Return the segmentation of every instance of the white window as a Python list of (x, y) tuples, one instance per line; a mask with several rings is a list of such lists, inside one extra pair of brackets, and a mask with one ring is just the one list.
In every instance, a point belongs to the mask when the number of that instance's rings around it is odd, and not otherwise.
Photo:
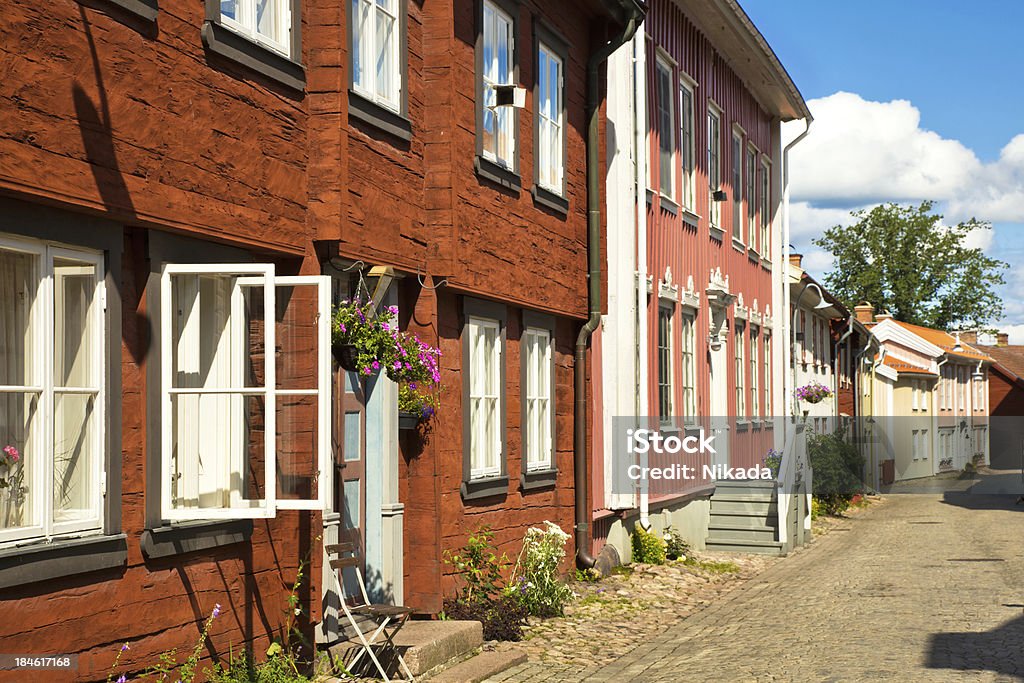
[(760, 230), (761, 234), (760, 245), (760, 253), (763, 258), (770, 259), (772, 251), (771, 246), (771, 198), (770, 167), (765, 160), (761, 167), (760, 210)]
[(719, 113), (709, 103), (708, 114), (708, 146), (707, 150), (708, 164), (709, 196), (709, 204), (710, 224), (718, 228), (721, 223), (721, 212), (720, 203), (714, 200), (713, 194), (720, 189), (721, 179), (720, 154), (721, 142), (721, 126)]
[(271, 264), (166, 264), (162, 270), (160, 335), (161, 359), (161, 515), (166, 520), (273, 517), (278, 509), (322, 509), (327, 497), (330, 450), (330, 278), (321, 277), (276, 277)]
[(912, 411), (919, 411), (919, 402), (918, 381), (911, 381), (912, 401)]
[(101, 530), (104, 479), (105, 417), (104, 267), (101, 254), (32, 241), (0, 237), (0, 449), (11, 447), (9, 453), (0, 452), (0, 542)]
[(540, 43), (538, 54), (538, 119), (539, 123), (538, 158), (538, 185), (558, 195), (563, 195), (563, 160), (564, 138), (563, 105), (563, 60), (544, 43)]
[(692, 86), (685, 80), (680, 80), (679, 87), (680, 130), (679, 134), (681, 167), (681, 182), (682, 186), (681, 203), (683, 207), (692, 211), (695, 210), (694, 201), (694, 166), (695, 162), (694, 137), (694, 96)]
[(745, 380), (746, 370), (746, 336), (744, 323), (737, 321), (734, 339), (734, 346), (735, 362), (734, 366), (735, 378), (735, 400), (736, 418), (742, 420), (747, 416), (746, 407), (746, 384)]
[(696, 417), (696, 365), (695, 342), (695, 321), (694, 314), (684, 309), (681, 318), (681, 336), (682, 396), (683, 400), (682, 407), (682, 415), (687, 422), (694, 422)]
[(731, 158), (732, 170), (733, 216), (733, 227), (732, 236), (734, 241), (743, 242), (743, 165), (744, 161), (743, 154), (743, 138), (740, 132), (734, 131), (732, 139), (732, 154)]
[(751, 400), (750, 414), (753, 420), (760, 416), (760, 409), (759, 367), (758, 369), (759, 356), (758, 351), (760, 335), (757, 327), (752, 325), (750, 335), (750, 360), (749, 358), (751, 388), (750, 392)]
[(658, 313), (658, 377), (659, 399), (659, 413), (660, 419), (663, 424), (670, 422), (673, 415), (674, 405), (674, 380), (672, 326), (672, 306), (659, 306)]
[(397, 112), (401, 111), (402, 75), (400, 57), (402, 23), (399, 11), (402, 0), (350, 0), (350, 16), (352, 39), (352, 78), (354, 90), (364, 97)]
[(501, 426), (502, 396), (501, 377), (502, 349), (500, 321), (488, 318), (468, 317), (466, 332), (469, 336), (470, 366), (468, 370), (469, 377), (470, 443), (470, 475), (472, 479), (501, 476), (502, 442)]
[(220, 0), (221, 23), (257, 43), (286, 56), (291, 56), (291, 26), (292, 22), (290, 0)]
[(483, 6), (483, 37), (482, 72), (480, 76), (483, 82), (482, 137), (484, 158), (515, 171), (516, 139), (516, 109), (510, 106), (492, 107), (496, 102), (495, 85), (515, 85), (514, 68), (514, 46), (515, 42), (513, 18), (493, 3), (485, 0)]
[(526, 415), (525, 446), (527, 465), (527, 471), (547, 470), (552, 468), (552, 440), (551, 427), (552, 423), (551, 378), (551, 337), (548, 329), (528, 327), (523, 335), (526, 380), (525, 387)]
[(764, 372), (764, 415), (768, 417), (772, 417), (772, 366), (773, 362), (772, 353), (772, 337), (769, 333), (764, 335), (764, 360), (763, 364)]
[(747, 220), (748, 240), (747, 244), (749, 248), (756, 249), (757, 242), (756, 241), (758, 229), (756, 217), (757, 202), (756, 202), (757, 152), (753, 147), (748, 147), (746, 161), (746, 196)]
[(673, 87), (672, 66), (660, 56), (656, 59), (657, 111), (657, 117), (659, 144), (659, 185), (661, 194), (669, 198), (675, 198), (675, 165), (674, 161), (675, 145), (675, 139), (674, 92)]

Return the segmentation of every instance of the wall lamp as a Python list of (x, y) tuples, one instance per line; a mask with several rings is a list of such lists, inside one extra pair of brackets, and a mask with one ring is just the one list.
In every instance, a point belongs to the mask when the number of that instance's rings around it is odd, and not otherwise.
[(722, 202), (727, 201), (728, 197), (727, 192), (721, 189), (716, 190), (712, 191), (711, 197), (713, 201), (718, 202)]
[(500, 107), (504, 107), (525, 108), (526, 89), (524, 88), (509, 84), (510, 85), (493, 85), (491, 88), (495, 94), (494, 102), (488, 108), (493, 109)]

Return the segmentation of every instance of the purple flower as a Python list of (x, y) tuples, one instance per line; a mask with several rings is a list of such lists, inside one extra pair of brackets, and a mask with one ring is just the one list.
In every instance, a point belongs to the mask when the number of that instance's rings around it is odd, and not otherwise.
[(379, 370), (380, 366), (380, 365), (379, 361), (375, 360), (374, 360), (372, 364), (372, 368), (375, 370)]
[(393, 365), (394, 370), (399, 370), (403, 367), (401, 362), (396, 360)]
[(127, 683), (127, 681), (126, 677), (123, 673), (117, 680), (116, 683)]
[(120, 651), (123, 652), (124, 652), (130, 649), (128, 643), (124, 643), (122, 646)]
[(346, 333), (347, 329), (344, 323), (339, 323), (339, 331), (342, 333)]
[(416, 383), (409, 383), (409, 388), (413, 390), (415, 390), (417, 387)]
[(220, 615), (221, 609), (221, 605), (218, 603), (215, 605), (211, 615), (214, 619)]

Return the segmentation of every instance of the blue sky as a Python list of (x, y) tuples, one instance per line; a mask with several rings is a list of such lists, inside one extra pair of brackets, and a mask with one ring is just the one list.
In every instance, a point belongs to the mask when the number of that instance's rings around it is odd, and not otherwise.
[(831, 0), (741, 0), (741, 4), (772, 46), (808, 102), (815, 117), (811, 135), (793, 151), (793, 242), (805, 255), (809, 269), (820, 275), (829, 268), (829, 258), (809, 244), (814, 236), (837, 222), (847, 222), (848, 211), (886, 201), (915, 202), (934, 198), (950, 223), (973, 216), (994, 223), (991, 235), (977, 235), (977, 245), (1012, 265), (1001, 290), (1006, 314), (1000, 324), (1016, 343), (1024, 343), (1024, 41), (1024, 1), (899, 0), (842, 2)]

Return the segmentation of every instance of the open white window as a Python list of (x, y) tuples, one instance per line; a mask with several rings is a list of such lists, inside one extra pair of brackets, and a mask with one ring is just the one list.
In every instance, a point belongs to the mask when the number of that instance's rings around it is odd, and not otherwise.
[(164, 520), (181, 520), (273, 517), (277, 509), (322, 509), (327, 499), (330, 433), (329, 278), (316, 276), (275, 277), (273, 264), (167, 264), (163, 270), (161, 284), (161, 509)]

